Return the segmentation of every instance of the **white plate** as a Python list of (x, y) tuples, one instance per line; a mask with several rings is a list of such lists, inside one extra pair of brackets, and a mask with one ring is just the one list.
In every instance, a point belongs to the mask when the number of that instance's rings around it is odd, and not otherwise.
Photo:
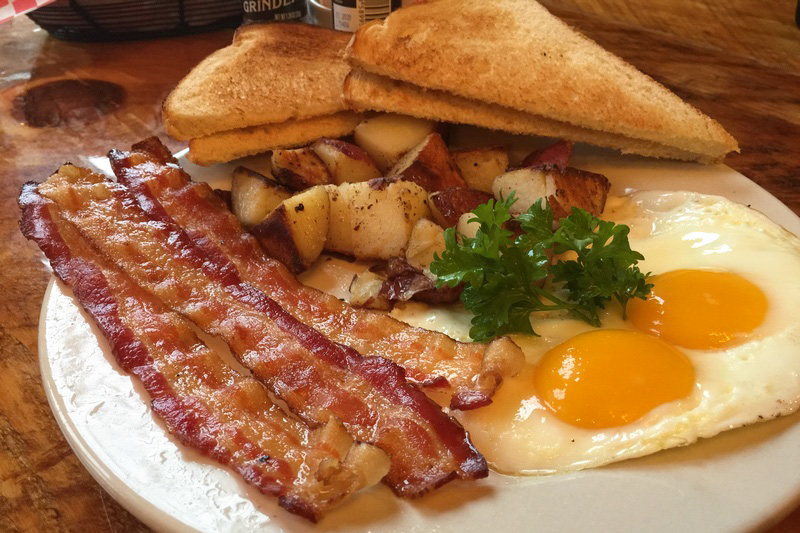
[[(228, 471), (177, 443), (151, 413), (148, 398), (141, 385), (118, 368), (105, 341), (63, 285), (51, 281), (43, 303), (39, 339), (41, 372), (51, 408), (70, 445), (88, 470), (113, 497), (145, 523), (159, 531), (239, 531), (258, 528), (264, 531), (485, 531), (489, 529), (500, 531), (743, 531), (768, 525), (795, 508), (800, 497), (800, 414), (728, 432), (693, 445), (589, 471), (546, 477), (510, 477), (493, 474), (481, 482), (451, 484), (414, 503), (396, 498), (383, 485), (354, 497), (316, 526), (287, 513)], [(612, 194), (634, 189), (690, 190), (721, 195), (756, 208), (796, 234), (800, 234), (800, 220), (783, 204), (742, 175), (726, 167), (661, 162), (589, 149), (576, 153), (572, 165), (606, 174), (613, 183)], [(183, 162), (194, 178), (210, 180), (229, 176), (231, 165), (205, 169)], [(96, 167), (108, 169), (102, 160), (91, 158)]]

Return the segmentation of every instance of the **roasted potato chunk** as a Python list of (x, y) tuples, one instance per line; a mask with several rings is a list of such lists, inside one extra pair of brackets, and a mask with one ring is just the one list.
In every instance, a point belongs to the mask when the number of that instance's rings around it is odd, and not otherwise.
[(351, 306), (370, 308), (368, 309), (390, 310), (393, 306), (386, 296), (381, 294), (381, 290), (386, 278), (373, 272), (367, 271), (362, 274), (354, 276), (349, 288), (350, 296), (349, 302)]
[(491, 193), (494, 179), (507, 171), (509, 163), (508, 151), (503, 147), (490, 147), (486, 148), (465, 149), (452, 152), (452, 156), (458, 167), (464, 180), (470, 188), (485, 192)]
[(603, 175), (569, 167), (564, 169), (554, 168), (546, 168), (546, 190), (549, 203), (554, 212), (554, 216), (556, 220), (567, 216), (571, 211), (572, 206), (583, 209), (596, 216), (603, 212), (610, 187), (610, 181)]
[(252, 227), (259, 223), (277, 206), (283, 201), (291, 196), (292, 192), (275, 181), (261, 174), (241, 166), (235, 169), (233, 173), (231, 191), (231, 204), (232, 210), (244, 227)]
[(546, 177), (544, 172), (538, 169), (528, 168), (523, 168), (508, 172), (496, 178), (492, 188), (495, 198), (500, 199), (508, 197), (513, 190), (517, 201), (511, 206), (510, 212), (516, 215), (524, 212), (540, 198), (547, 198)]
[(323, 138), (313, 143), (311, 147), (327, 167), (333, 179), (332, 183), (338, 184), (352, 182), (361, 182), (380, 177), (381, 173), (367, 153), (357, 145), (340, 140)]
[(456, 226), (457, 233), (470, 238), (474, 238), (480, 226), (474, 214), (468, 212), (461, 215)]
[(296, 149), (281, 149), (273, 151), (271, 159), (273, 176), (278, 181), (292, 190), (299, 191), (318, 185), (333, 183), (333, 177), (325, 164), (315, 151), (308, 147)]
[(367, 152), (382, 173), (386, 173), (399, 161), (401, 157), (416, 146), (437, 128), (437, 122), (403, 115), (391, 114), (380, 114), (364, 120), (355, 127), (354, 134), (355, 143)]
[(260, 223), (252, 227), (251, 231), (268, 254), (284, 263), (292, 272), (299, 273), (305, 270), (317, 259), (324, 247), (327, 236), (330, 216), (330, 202), (328, 194), (324, 186), (317, 186), (309, 189), (287, 199), (277, 207)]
[(380, 179), (365, 183), (349, 183), (327, 188), (331, 203), (331, 218), (326, 249), (350, 255), (362, 259), (386, 259), (403, 254), (414, 225), (419, 219), (430, 215), (426, 200), (428, 195), (420, 186), (409, 182)]
[(493, 187), (496, 198), (506, 197), (514, 190), (518, 201), (510, 208), (513, 214), (523, 213), (540, 198), (546, 198), (557, 220), (569, 214), (572, 207), (579, 207), (595, 215), (602, 213), (610, 186), (608, 180), (602, 175), (569, 167), (562, 169), (552, 165), (542, 167), (518, 169), (497, 178)]
[(416, 222), (412, 230), (407, 246), (405, 254), (406, 261), (413, 267), (423, 271), (428, 269), (434, 258), (435, 253), (441, 256), (445, 249), (444, 232), (442, 227), (428, 219), (422, 218)]
[(413, 182), (430, 192), (434, 192), (450, 188), (467, 186), (441, 135), (434, 132), (429, 135), (420, 143), (398, 161), (388, 174), (389, 177), (395, 177), (407, 181)]

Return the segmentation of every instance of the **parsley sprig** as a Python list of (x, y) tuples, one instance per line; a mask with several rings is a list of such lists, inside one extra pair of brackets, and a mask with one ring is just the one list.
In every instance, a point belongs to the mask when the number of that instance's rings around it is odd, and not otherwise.
[[(437, 277), (437, 287), (466, 284), (460, 298), (466, 309), (474, 313), (470, 335), (475, 341), (483, 341), (511, 332), (535, 334), (529, 316), (534, 311), (567, 310), (570, 314), (595, 326), (600, 326), (599, 312), (610, 299), (618, 301), (624, 312), (627, 301), (634, 297), (645, 299), (652, 287), (635, 264), (644, 257), (631, 249), (628, 240), (629, 227), (598, 219), (583, 209), (572, 208), (572, 213), (560, 220), (559, 229), (553, 230), (553, 211), (541, 199), (527, 211), (516, 218), (522, 231), (517, 236), (505, 226), (511, 218), (510, 209), (516, 199), (513, 193), (501, 201), (491, 200), (472, 211), (475, 216), (470, 222), (480, 224), (474, 237), (458, 236), (454, 228), (447, 229), (444, 235), (446, 248), (441, 257), (437, 255), (429, 268)], [(550, 253), (558, 255), (572, 251), (575, 259), (550, 261)], [(549, 277), (551, 290), (539, 287)]]

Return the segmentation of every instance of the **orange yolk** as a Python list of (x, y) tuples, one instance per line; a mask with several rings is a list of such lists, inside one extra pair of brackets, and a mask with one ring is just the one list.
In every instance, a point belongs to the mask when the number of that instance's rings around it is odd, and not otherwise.
[(763, 322), (767, 308), (767, 298), (758, 287), (736, 274), (725, 272), (701, 270), (676, 270), (654, 277), (650, 281), (655, 285), (647, 300), (633, 299), (628, 304), (628, 315), (631, 321), (638, 329), (660, 337), (676, 345), (692, 349), (715, 349), (735, 345), (745, 341), (750, 333)]
[(662, 340), (642, 333), (620, 330), (597, 330), (578, 335), (546, 352), (534, 371), (534, 388), (539, 399), (562, 421), (581, 428), (606, 428), (624, 425), (635, 421), (659, 405), (688, 396), (694, 384), (694, 368), (686, 356)]

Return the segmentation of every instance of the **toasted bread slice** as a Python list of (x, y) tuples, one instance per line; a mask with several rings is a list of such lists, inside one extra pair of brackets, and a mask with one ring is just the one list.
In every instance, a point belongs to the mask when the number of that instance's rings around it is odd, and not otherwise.
[(169, 94), (163, 105), (163, 120), (167, 133), (175, 139), (187, 140), (205, 136), (222, 131), (332, 114), (346, 109), (340, 97), (342, 84), (349, 67), (341, 57), (351, 34), (299, 23), (274, 23), (244, 26), (237, 31), (231, 45), (215, 52), (198, 64)]
[(654, 143), (676, 151), (703, 155), (697, 159), (718, 160), (726, 153), (738, 149), (736, 142), (720, 125), (683, 101), (660, 84), (566, 25), (533, 0), (496, 0), (490, 3), (441, 0), (394, 11), (385, 21), (376, 21), (359, 28), (347, 51), (350, 61), (368, 71), (430, 89), (435, 89), (593, 131)]
[(342, 111), (334, 114), (298, 120), (291, 120), (277, 124), (270, 124), (225, 131), (210, 135), (191, 139), (188, 157), (194, 163), (205, 166), (228, 161), (278, 148), (290, 148), (307, 144), (321, 137), (339, 137), (350, 134), (361, 120), (361, 115), (352, 111)]
[(349, 107), (361, 111), (379, 111), (401, 113), (422, 118), (474, 125), (486, 128), (520, 134), (564, 138), (619, 150), (623, 152), (648, 156), (711, 163), (724, 157), (725, 152), (712, 155), (677, 149), (653, 142), (634, 139), (616, 134), (596, 131), (528, 113), (524, 113), (496, 104), (490, 104), (458, 96), (442, 91), (424, 89), (411, 84), (372, 74), (357, 68), (345, 79), (344, 96)]

